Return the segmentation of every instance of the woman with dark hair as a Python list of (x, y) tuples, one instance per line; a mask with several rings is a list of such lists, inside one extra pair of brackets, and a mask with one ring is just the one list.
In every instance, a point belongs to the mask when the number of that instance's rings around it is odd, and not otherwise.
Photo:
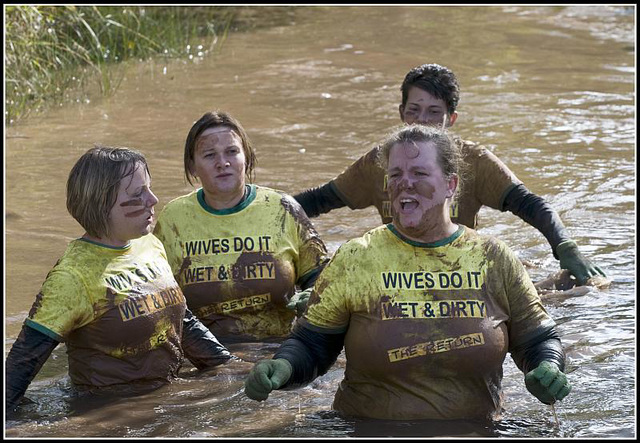
[[(574, 277), (577, 285), (592, 284), (591, 278), (606, 278), (604, 271), (581, 253), (576, 242), (572, 240), (559, 215), (546, 200), (530, 191), (514, 173), (490, 150), (479, 144), (456, 137), (455, 141), (462, 153), (462, 161), (469, 172), (461, 181), (462, 189), (450, 204), (452, 221), (477, 230), (479, 210), (484, 206), (503, 211), (509, 211), (537, 229), (548, 241), (553, 255), (559, 262), (560, 268), (568, 270)], [(350, 165), (338, 176), (321, 186), (308, 189), (293, 196), (311, 218), (348, 205), (349, 209), (362, 209), (375, 205), (384, 224), (391, 222), (391, 206), (386, 186), (388, 177), (380, 155), (381, 146), (376, 146)], [(457, 107), (460, 99), (460, 90), (456, 75), (447, 67), (431, 63), (415, 67), (406, 74), (401, 86), (401, 102), (398, 107), (400, 120), (406, 124), (417, 124), (452, 127), (458, 119)]]
[(32, 381), (59, 342), (66, 343), (71, 381), (78, 393), (135, 394), (152, 390), (165, 384), (176, 376), (185, 356), (199, 369), (214, 367), (235, 358), (187, 309), (184, 297), (171, 272), (162, 243), (150, 233), (157, 198), (151, 190), (151, 179), (145, 158), (140, 152), (128, 148), (97, 146), (84, 154), (71, 170), (67, 184), (67, 209), (86, 231), (81, 237), (71, 242), (63, 255), (49, 273), (7, 358), (6, 365), (6, 407), (9, 412), (17, 405)]
[(291, 197), (283, 192), (252, 184), (256, 157), (249, 138), (239, 122), (226, 112), (206, 112), (193, 126), (186, 139), (184, 154), (184, 171), (189, 184), (198, 179), (202, 186), (189, 194), (175, 199), (167, 204), (159, 216), (154, 232), (164, 244), (171, 267), (193, 313), (225, 344), (243, 342), (279, 342), (289, 333), (295, 315), (303, 310), (312, 286), (326, 260), (326, 247), (299, 204)]

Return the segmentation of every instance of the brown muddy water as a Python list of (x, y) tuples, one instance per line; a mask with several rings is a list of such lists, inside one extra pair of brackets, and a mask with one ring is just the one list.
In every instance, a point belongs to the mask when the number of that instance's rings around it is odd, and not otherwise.
[[(553, 204), (583, 252), (605, 270), (614, 281), (609, 289), (578, 296), (545, 298), (546, 307), (556, 320), (566, 349), (572, 393), (556, 406), (559, 428), (551, 410), (526, 392), (522, 375), (508, 357), (504, 366), (504, 414), (491, 430), (471, 424), (457, 432), (504, 437), (634, 438), (635, 434), (636, 342), (636, 240), (635, 7), (614, 6), (506, 6), (296, 7), (271, 26), (230, 34), (219, 53), (199, 56), (197, 44), (185, 51), (185, 59), (127, 64), (121, 87), (113, 97), (88, 96), (5, 129), (5, 356), (10, 348), (43, 281), (71, 239), (79, 237), (83, 231), (65, 210), (65, 183), (72, 164), (94, 143), (134, 147), (147, 154), (160, 209), (168, 201), (191, 190), (183, 178), (182, 149), (189, 127), (206, 111), (218, 108), (230, 112), (243, 123), (258, 150), (257, 183), (292, 193), (329, 181), (398, 124), (399, 84), (408, 70), (418, 64), (436, 62), (456, 71), (462, 90), (456, 133), (488, 146), (536, 193)], [(93, 437), (307, 437), (334, 438), (373, 435), (456, 435), (427, 423), (368, 424), (345, 420), (331, 411), (332, 398), (344, 370), (344, 357), (325, 375), (301, 390), (273, 393), (267, 402), (252, 402), (243, 393), (244, 372), (194, 374), (188, 364), (176, 383), (138, 398), (79, 404), (71, 399), (64, 346), (60, 344), (26, 393), (33, 402), (5, 424), (5, 437)], [(480, 232), (501, 237), (524, 259), (536, 265), (528, 270), (535, 280), (559, 269), (542, 234), (511, 214), (485, 209), (480, 212)], [(332, 253), (346, 240), (380, 224), (376, 210), (351, 211), (344, 208), (312, 220)], [(273, 354), (273, 347), (246, 346), (235, 351), (250, 362)]]

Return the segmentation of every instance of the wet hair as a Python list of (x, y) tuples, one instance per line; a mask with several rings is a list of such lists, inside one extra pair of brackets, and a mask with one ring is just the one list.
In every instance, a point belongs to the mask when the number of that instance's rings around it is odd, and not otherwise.
[(190, 185), (194, 185), (192, 180), (196, 178), (191, 171), (191, 167), (193, 163), (196, 146), (199, 137), (206, 129), (222, 126), (226, 126), (232, 129), (240, 138), (242, 142), (242, 147), (246, 158), (245, 175), (250, 183), (254, 180), (254, 169), (257, 162), (254, 149), (248, 136), (239, 121), (226, 112), (220, 111), (212, 111), (204, 114), (191, 128), (189, 132), (185, 143), (184, 158), (184, 164), (185, 176)]
[[(381, 144), (381, 153), (384, 166), (388, 167), (389, 156), (392, 148), (398, 144), (415, 144), (423, 142), (434, 142), (437, 152), (437, 161), (443, 172), (444, 177), (448, 179), (454, 175), (461, 176), (463, 167), (461, 152), (453, 138), (448, 132), (435, 127), (416, 124), (404, 126), (391, 133)], [(461, 180), (459, 178), (458, 182), (460, 187)]]
[(143, 154), (136, 150), (124, 147), (113, 147), (96, 145), (80, 157), (71, 170), (67, 181), (66, 196), (67, 209), (73, 217), (86, 231), (89, 235), (100, 238), (110, 236), (109, 221), (109, 215), (117, 199), (120, 183), (126, 177), (130, 176), (141, 166), (149, 173), (147, 162)]
[(401, 87), (402, 95), (402, 106), (406, 105), (410, 88), (415, 86), (427, 92), (436, 98), (444, 101), (446, 105), (448, 114), (453, 114), (456, 110), (459, 100), (459, 87), (457, 79), (454, 73), (449, 69), (437, 64), (424, 64), (410, 70), (406, 75)]

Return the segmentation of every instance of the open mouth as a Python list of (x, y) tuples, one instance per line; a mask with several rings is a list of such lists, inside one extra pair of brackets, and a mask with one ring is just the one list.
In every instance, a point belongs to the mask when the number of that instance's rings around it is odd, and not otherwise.
[(405, 212), (411, 211), (417, 208), (419, 204), (417, 200), (410, 198), (404, 198), (400, 200), (400, 206), (402, 211)]

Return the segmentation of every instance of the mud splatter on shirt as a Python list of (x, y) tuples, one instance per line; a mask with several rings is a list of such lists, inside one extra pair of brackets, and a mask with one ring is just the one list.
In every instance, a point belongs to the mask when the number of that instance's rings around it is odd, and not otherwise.
[(66, 343), (69, 360), (70, 379), (80, 388), (98, 388), (135, 382), (165, 382), (176, 376), (183, 359), (183, 353), (180, 343), (186, 302), (166, 260), (165, 250), (159, 240), (151, 234), (131, 241), (127, 248), (114, 248), (79, 239), (71, 242), (63, 256), (48, 275), (26, 321), (27, 325), (55, 339)]
[(535, 289), (519, 260), (502, 242), (462, 226), (452, 237), (434, 244), (425, 244), (409, 241), (388, 225), (370, 231), (362, 237), (348, 241), (340, 247), (317, 281), (304, 317), (298, 321), (316, 330), (345, 333), (346, 371), (333, 407), (345, 415), (384, 419), (448, 419), (485, 418), (500, 409), (498, 389), (501, 385), (503, 363), (508, 350), (548, 330), (555, 324), (542, 305)]
[(293, 311), (286, 309), (286, 304), (294, 293), (295, 287), (320, 270), (327, 258), (327, 251), (313, 226), (295, 200), (286, 194), (267, 188), (251, 185), (246, 199), (234, 208), (217, 212), (204, 203), (201, 189), (176, 199), (167, 204), (159, 216), (155, 232), (164, 244), (174, 273), (194, 314), (223, 342), (261, 340), (285, 337), (289, 333), (294, 315)]

